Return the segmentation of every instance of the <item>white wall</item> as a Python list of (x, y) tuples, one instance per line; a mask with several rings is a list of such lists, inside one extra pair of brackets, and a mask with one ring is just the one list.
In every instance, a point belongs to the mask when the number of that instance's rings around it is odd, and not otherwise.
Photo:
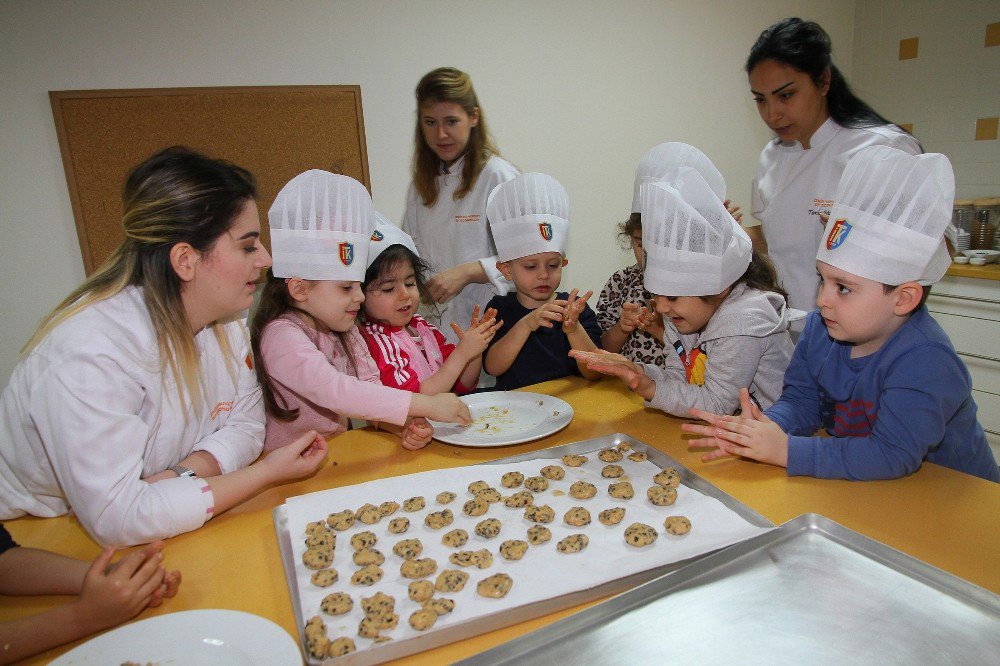
[(0, 382), (6, 382), (19, 350), (42, 316), (83, 278), (82, 262), (47, 95), (48, 90), (229, 85), (361, 84), (374, 199), (377, 208), (394, 220), (400, 217), (407, 183), (414, 113), (413, 87), (425, 71), (448, 64), (470, 72), (502, 153), (524, 170), (549, 172), (567, 186), (573, 207), (570, 260), (563, 284), (598, 291), (609, 275), (629, 260), (614, 242), (615, 223), (628, 215), (634, 166), (647, 148), (666, 140), (681, 140), (703, 148), (726, 176), (732, 197), (746, 206), (758, 152), (769, 136), (751, 103), (742, 64), (758, 32), (780, 18), (795, 15), (819, 21), (833, 36), (838, 63), (850, 76), (855, 0), (721, 0), (642, 2), (559, 1), (535, 2), (276, 2), (176, 0), (155, 2), (4, 0), (0, 7), (0, 281), (4, 286), (0, 312)]

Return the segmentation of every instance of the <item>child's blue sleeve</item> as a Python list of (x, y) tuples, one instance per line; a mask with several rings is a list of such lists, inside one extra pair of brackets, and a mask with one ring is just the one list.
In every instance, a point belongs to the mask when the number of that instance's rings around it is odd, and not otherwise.
[(819, 387), (810, 364), (810, 343), (817, 339), (817, 335), (826, 335), (818, 316), (810, 315), (784, 375), (784, 382), (781, 397), (764, 412), (770, 418), (788, 435), (812, 435), (821, 427), (820, 411), (821, 407)]

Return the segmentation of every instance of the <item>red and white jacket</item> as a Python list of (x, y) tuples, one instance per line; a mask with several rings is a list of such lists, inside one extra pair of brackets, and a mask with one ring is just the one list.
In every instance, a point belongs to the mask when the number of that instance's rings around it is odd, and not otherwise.
[[(386, 324), (366, 321), (359, 327), (373, 359), (378, 367), (381, 381), (384, 385), (419, 393), (421, 383), (438, 371), (456, 347), (449, 343), (441, 332), (419, 315), (414, 315), (406, 327), (397, 327)], [(469, 392), (475, 387), (465, 387), (458, 380), (451, 390), (461, 395)], [(420, 337), (420, 345), (415, 341), (407, 329), (415, 330)]]

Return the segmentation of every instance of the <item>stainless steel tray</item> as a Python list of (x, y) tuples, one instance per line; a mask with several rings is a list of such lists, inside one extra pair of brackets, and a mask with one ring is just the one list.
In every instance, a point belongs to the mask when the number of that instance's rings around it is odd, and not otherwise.
[(898, 663), (996, 664), (1000, 653), (1000, 597), (815, 514), (805, 514), (774, 530), (697, 560), (669, 576), (662, 577), (570, 617), (468, 659), (462, 664), (561, 664), (652, 663), (666, 658), (679, 663), (793, 663), (797, 664)]
[[(590, 588), (538, 602), (519, 606), (487, 616), (439, 627), (431, 632), (403, 640), (387, 642), (328, 662), (356, 664), (374, 664), (420, 652), (611, 595), (619, 593), (665, 575), (705, 556), (701, 556), (656, 567)], [(773, 523), (693, 472), (671, 457), (650, 446), (625, 434), (618, 433), (478, 464), (483, 465), (500, 465), (595, 451), (624, 442), (636, 450), (646, 452), (649, 460), (662, 467), (673, 466), (680, 472), (683, 484), (717, 500), (751, 524), (760, 527), (774, 527)], [(300, 645), (304, 647), (304, 619), (295, 576), (295, 562), (288, 525), (287, 506), (281, 505), (274, 509), (273, 517), (285, 575), (298, 628)], [(309, 659), (310, 664), (321, 663)]]

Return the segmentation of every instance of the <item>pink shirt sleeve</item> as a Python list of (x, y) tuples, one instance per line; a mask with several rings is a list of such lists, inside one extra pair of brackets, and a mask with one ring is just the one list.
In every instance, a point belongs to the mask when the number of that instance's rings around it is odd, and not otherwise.
[(278, 319), (267, 326), (262, 334), (261, 349), (268, 377), (307, 401), (347, 416), (373, 421), (384, 421), (398, 425), (405, 425), (412, 397), (410, 393), (366, 381), (336, 369), (303, 331), (290, 322)]

